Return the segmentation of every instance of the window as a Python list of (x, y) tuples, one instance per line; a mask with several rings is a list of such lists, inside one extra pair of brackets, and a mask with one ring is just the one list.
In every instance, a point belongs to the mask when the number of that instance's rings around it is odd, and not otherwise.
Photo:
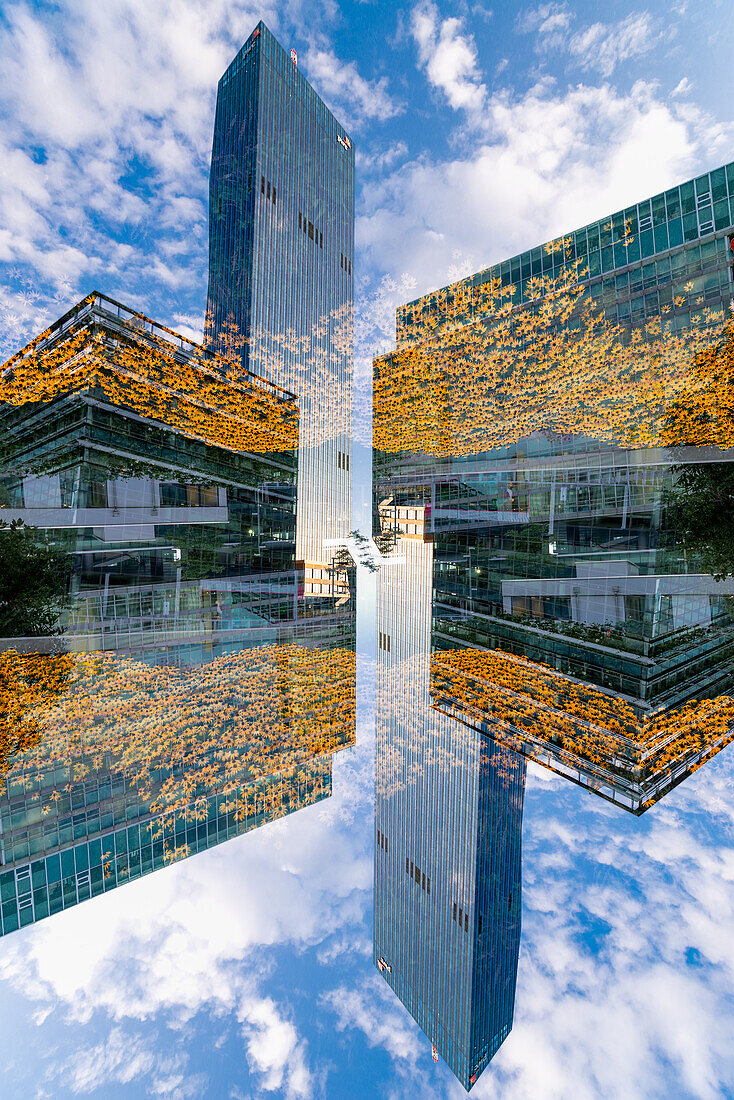
[(430, 895), (430, 877), (416, 864), (406, 856), (406, 872), (413, 881), (426, 893)]
[(272, 185), (270, 180), (266, 180), (265, 176), (261, 176), (261, 193), (270, 201), (275, 205), (276, 193), (275, 185)]
[(468, 911), (464, 912), (461, 906), (458, 906), (458, 922), (457, 919), (457, 903), (453, 902), (453, 920), (455, 921), (468, 932)]

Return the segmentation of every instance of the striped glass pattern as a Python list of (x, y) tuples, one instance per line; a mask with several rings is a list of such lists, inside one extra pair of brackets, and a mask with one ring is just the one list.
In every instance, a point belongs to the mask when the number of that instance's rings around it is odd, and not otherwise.
[(218, 90), (210, 178), (210, 259), (206, 341), (224, 354), (234, 356), (255, 373), (291, 390), (298, 398), (301, 419), (298, 488), (297, 558), (308, 564), (325, 563), (324, 539), (344, 537), (350, 530), (351, 497), (350, 490), (353, 266), (354, 242), (354, 150), (350, 138), (284, 50), (261, 21), (221, 79)]
[(433, 553), (431, 544), (403, 537), (397, 541), (396, 554), (405, 563), (381, 569), (378, 587), (378, 647), (375, 843), (374, 963), (455, 1075), (469, 1090), (508, 1034), (512, 1025), (521, 924), (521, 830), (526, 766), (523, 758), (437, 708), (431, 697), (429, 677)]

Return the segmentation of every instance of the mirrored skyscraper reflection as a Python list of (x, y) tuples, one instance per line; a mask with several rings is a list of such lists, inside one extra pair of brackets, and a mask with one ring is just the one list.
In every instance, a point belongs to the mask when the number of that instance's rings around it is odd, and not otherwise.
[(396, 350), (374, 361), (374, 524), (382, 557), (378, 587), (375, 964), (466, 1089), (472, 1085), (511, 1028), (520, 934), (520, 840), (526, 757), (639, 815), (734, 739), (734, 564), (730, 535), (734, 373), (734, 165), (729, 165), (398, 308)]
[(2, 603), (0, 753), (0, 930), (3, 934), (330, 796), (332, 754), (355, 741), (354, 573), (348, 561), (332, 559), (318, 595), (305, 591), (303, 566), (296, 558), (299, 405), (294, 394), (100, 294), (91, 294), (7, 363), (2, 376), (1, 548), (4, 587), (14, 582), (13, 599)]
[(731, 413), (734, 357), (731, 304), (734, 299), (734, 166), (730, 164), (399, 308), (396, 351), (375, 360), (374, 407), (376, 502), (381, 533), (429, 539), (433, 547), (432, 693), (445, 710), (634, 813), (642, 813), (734, 737), (734, 693), (730, 661), (734, 639), (734, 568), (727, 521), (734, 435)]
[(88, 296), (4, 365), (0, 386), (0, 582), (13, 599), (0, 599), (0, 672), (4, 694), (0, 754), (0, 929), (4, 933), (326, 797), (331, 793), (331, 757), (355, 739), (354, 568), (340, 541), (350, 532), (354, 155), (350, 139), (263, 23), (259, 23), (221, 79), (218, 91), (211, 170), (209, 296), (203, 347), (98, 292)]
[(377, 743), (376, 761), (374, 963), (430, 1040), (434, 1050), (469, 1090), (511, 1030), (521, 928), (521, 834), (526, 765), (523, 757), (439, 708), (431, 697), (430, 637), (432, 601), (433, 547), (422, 539), (399, 538), (391, 561), (384, 563), (378, 581)]

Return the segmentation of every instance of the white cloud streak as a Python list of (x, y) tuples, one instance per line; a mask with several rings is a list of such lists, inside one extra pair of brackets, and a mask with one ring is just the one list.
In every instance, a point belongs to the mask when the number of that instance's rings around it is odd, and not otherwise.
[(662, 37), (662, 33), (648, 12), (632, 13), (615, 24), (595, 23), (571, 37), (568, 46), (570, 53), (577, 58), (582, 69), (597, 69), (604, 77), (610, 77), (619, 64), (642, 56), (651, 51)]
[(304, 68), (309, 79), (314, 85), (338, 118), (343, 120), (345, 124), (358, 129), (368, 120), (385, 121), (401, 113), (405, 108), (389, 94), (387, 78), (383, 77), (370, 81), (361, 76), (354, 62), (346, 62), (338, 58), (332, 50), (313, 46), (309, 49), (304, 60)]

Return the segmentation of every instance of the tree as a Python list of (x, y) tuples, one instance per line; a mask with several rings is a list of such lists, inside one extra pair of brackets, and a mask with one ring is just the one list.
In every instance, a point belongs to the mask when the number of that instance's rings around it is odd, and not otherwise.
[(734, 575), (734, 464), (726, 462), (686, 464), (673, 467), (677, 478), (668, 498), (673, 507), (678, 539), (688, 553), (699, 556), (702, 570), (719, 581)]
[(37, 636), (61, 633), (58, 618), (63, 607), (68, 601), (67, 589), (68, 559), (66, 554), (52, 546), (41, 532), (17, 519), (9, 524), (0, 520), (0, 637)]

